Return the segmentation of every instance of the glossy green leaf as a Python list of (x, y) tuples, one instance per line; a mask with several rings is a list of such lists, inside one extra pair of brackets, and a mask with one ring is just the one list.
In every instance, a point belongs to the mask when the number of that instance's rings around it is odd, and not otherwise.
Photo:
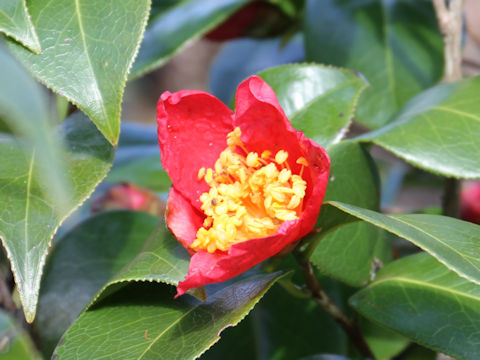
[(121, 103), (127, 76), (138, 49), (146, 23), (149, 11), (149, 0), (118, 0), (111, 2), (106, 2), (91, 0), (72, 0), (56, 1), (38, 0), (30, 2), (29, 9), (33, 23), (37, 31), (43, 51), (40, 55), (35, 55), (16, 43), (10, 42), (10, 49), (38, 79), (76, 105), (87, 114), (111, 143), (116, 144), (119, 136)]
[(159, 219), (145, 213), (129, 211), (110, 211), (90, 218), (62, 236), (48, 260), (43, 278), (39, 301), (38, 314), (35, 326), (42, 341), (42, 349), (45, 355), (49, 357), (62, 334), (74, 321), (82, 310), (99, 291), (114, 283), (130, 281), (161, 281), (175, 284), (184, 278), (188, 268), (189, 255), (179, 243), (167, 232), (163, 223), (159, 224)]
[(279, 102), (295, 128), (304, 132), (307, 137), (311, 138), (325, 148), (341, 140), (350, 125), (358, 98), (367, 85), (362, 79), (353, 72), (349, 70), (310, 64), (290, 64), (268, 69), (258, 74), (274, 89)]
[[(311, 261), (321, 272), (354, 286), (360, 286), (369, 281), (371, 271), (377, 264), (388, 260), (388, 245), (381, 232), (373, 226), (359, 223), (340, 226), (351, 221), (349, 215), (333, 207), (323, 205), (316, 225), (321, 232), (311, 236), (311, 242), (308, 250), (311, 254)], [(357, 143), (349, 141), (343, 141), (327, 149), (331, 159), (330, 177), (324, 201), (339, 201), (352, 203), (363, 208), (378, 210), (379, 206), (379, 181), (378, 174), (375, 164), (367, 151)]]
[(0, 309), (0, 359), (5, 360), (35, 360), (40, 359), (40, 357), (36, 350), (34, 345), (27, 333), (23, 331), (7, 313)]
[[(39, 179), (45, 187), (47, 195), (51, 198), (60, 212), (71, 206), (67, 180), (64, 175), (63, 165), (60, 156), (63, 149), (62, 145), (58, 140), (52, 129), (53, 119), (48, 107), (49, 101), (46, 91), (42, 88), (12, 56), (4, 45), (0, 42), (0, 78), (2, 82), (0, 89), (0, 130), (14, 135), (20, 138), (35, 149), (35, 157), (42, 170), (39, 174)], [(27, 153), (32, 149), (26, 148)]]
[(39, 54), (41, 50), (40, 43), (30, 18), (26, 4), (26, 0), (2, 0), (0, 3), (0, 31), (16, 40), (28, 48), (35, 53)]
[(125, 359), (192, 359), (197, 357), (219, 340), (221, 332), (227, 327), (235, 325), (244, 318), (267, 291), (282, 275), (276, 273), (252, 276), (239, 281), (216, 293), (203, 303), (187, 296), (174, 299), (174, 288), (169, 286), (149, 283), (133, 283), (104, 299), (82, 314), (76, 322), (65, 334), (55, 352), (58, 360), (83, 358), (96, 359), (108, 358)]
[[(368, 152), (365, 148), (354, 142), (348, 141), (343, 141), (327, 149), (331, 160), (330, 176), (324, 201), (338, 201), (347, 203), (374, 210), (378, 210), (379, 206), (379, 175), (375, 164)], [(343, 222), (348, 216), (339, 211), (334, 208), (324, 206), (321, 210), (319, 218), (317, 222), (317, 227), (321, 227), (324, 231), (328, 230)]]
[(147, 28), (140, 50), (138, 57), (133, 66), (130, 78), (135, 78), (155, 69), (162, 65), (185, 46), (188, 42), (198, 38), (221, 23), (242, 6), (252, 0), (204, 0), (200, 1), (194, 0), (186, 0), (182, 1), (178, 1), (170, 7), (164, 6), (156, 11)]
[(432, 255), (449, 268), (461, 276), (480, 285), (480, 226), (453, 218), (445, 216), (422, 214), (387, 215), (352, 205), (336, 202), (329, 202), (326, 206), (332, 206), (351, 216), (351, 220), (357, 218), (384, 229), (411, 242)]
[(160, 157), (157, 155), (153, 155), (147, 157), (116, 166), (112, 170), (107, 176), (106, 181), (113, 183), (118, 183), (125, 182), (132, 183), (138, 186), (150, 189), (154, 191), (163, 192), (168, 191), (171, 185), (171, 182), (167, 174), (161, 164)]
[(393, 262), (379, 272), (375, 282), (353, 296), (349, 302), (363, 315), (372, 320), (393, 329), (419, 343), (446, 354), (462, 359), (477, 359), (480, 340), (480, 286), (460, 277), (427, 254), (421, 253)]
[(312, 254), (310, 260), (320, 271), (328, 275), (344, 282), (352, 286), (359, 287), (369, 282), (377, 268), (389, 261), (391, 257), (391, 252), (388, 241), (383, 235), (383, 231), (372, 225), (364, 222), (355, 222), (341, 227), (329, 233), (322, 237)]
[(60, 214), (39, 179), (39, 174), (42, 170), (36, 160), (35, 154), (28, 146), (8, 135), (0, 137), (0, 153), (2, 157), (0, 164), (0, 202), (2, 206), (0, 213), (0, 237), (8, 254), (27, 320), (31, 322), (34, 319), (43, 265), (52, 238), (57, 228), (71, 212), (88, 198), (96, 186), (105, 176), (113, 161), (114, 152), (111, 146), (84, 115), (77, 113), (63, 122), (59, 128), (56, 136), (64, 140), (66, 151), (61, 154), (66, 176), (72, 185), (70, 192), (72, 201), (71, 207)]
[(480, 77), (476, 77), (454, 83), (442, 84), (427, 90), (410, 101), (396, 117), (394, 122), (383, 128), (363, 136), (359, 139), (368, 140), (387, 149), (413, 165), (438, 174), (461, 178), (480, 178), (480, 104), (478, 100), (478, 94), (480, 90)]
[[(313, 301), (308, 299), (294, 298), (278, 285), (269, 291), (255, 308), (239, 326), (227, 329), (222, 335), (222, 339), (200, 358), (204, 360), (219, 360), (270, 359), (274, 360), (303, 359), (307, 356), (320, 352), (340, 354), (347, 354), (348, 339), (336, 322)], [(326, 284), (322, 282), (326, 287), (329, 294), (337, 295), (340, 291), (339, 283), (330, 282)]]
[(308, 0), (306, 5), (304, 27), (307, 59), (353, 69), (365, 75), (371, 85), (361, 97), (357, 111), (356, 120), (369, 127), (374, 128), (381, 126), (388, 122), (391, 116), (413, 96), (438, 81), (442, 73), (442, 38), (437, 29), (436, 19), (431, 2), (414, 0), (394, 0), (390, 1), (372, 0), (361, 1), (329, 0), (322, 1)]

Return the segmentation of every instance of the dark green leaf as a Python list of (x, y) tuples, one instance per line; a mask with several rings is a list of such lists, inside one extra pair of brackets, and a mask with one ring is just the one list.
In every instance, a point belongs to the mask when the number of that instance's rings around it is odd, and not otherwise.
[(66, 176), (72, 186), (70, 190), (71, 207), (60, 213), (39, 180), (40, 166), (36, 161), (35, 153), (22, 143), (7, 135), (0, 138), (0, 153), (2, 157), (0, 164), (0, 201), (2, 208), (0, 215), (0, 236), (9, 256), (27, 320), (33, 321), (35, 314), (42, 270), (49, 245), (57, 228), (72, 211), (89, 197), (95, 187), (105, 176), (113, 161), (113, 149), (90, 121), (83, 115), (76, 113), (62, 123), (56, 136), (62, 139), (67, 150), (61, 154)]
[(307, 137), (311, 138), (325, 148), (341, 140), (347, 131), (351, 121), (358, 98), (366, 86), (365, 82), (350, 70), (336, 68), (319, 65), (305, 64), (294, 64), (280, 66), (263, 71), (259, 74), (274, 90), (281, 106), (295, 128), (304, 132)]
[[(331, 161), (330, 177), (324, 201), (338, 201), (347, 203), (374, 210), (378, 210), (379, 206), (379, 178), (376, 166), (368, 152), (362, 146), (350, 141), (344, 141), (331, 147), (328, 151)], [(349, 216), (331, 207), (322, 207), (317, 225), (325, 231), (343, 222)]]
[(0, 358), (3, 360), (35, 360), (40, 358), (30, 337), (16, 325), (14, 320), (7, 313), (0, 309), (0, 337), (1, 341), (0, 348)]
[(171, 185), (171, 182), (166, 172), (162, 167), (159, 155), (154, 155), (114, 167), (105, 180), (112, 183), (128, 182), (138, 186), (147, 188), (154, 191), (163, 192), (168, 191)]
[(204, 0), (200, 1), (194, 0), (177, 1), (174, 5), (162, 8), (156, 12), (155, 16), (151, 19), (146, 31), (140, 50), (139, 55), (133, 66), (131, 74), (131, 78), (135, 78), (155, 69), (162, 65), (182, 48), (186, 43), (201, 36), (218, 25), (242, 6), (252, 0)]
[(444, 216), (423, 214), (385, 215), (377, 212), (338, 202), (330, 202), (325, 206), (332, 206), (352, 216), (384, 229), (413, 243), (432, 255), (449, 268), (463, 277), (480, 284), (480, 226), (467, 222)]
[(128, 72), (138, 49), (148, 16), (149, 8), (149, 0), (118, 0), (111, 2), (106, 2), (91, 0), (69, 0), (59, 1), (38, 0), (31, 1), (29, 9), (33, 23), (37, 31), (43, 51), (40, 55), (35, 55), (16, 43), (10, 42), (10, 48), (28, 69), (42, 82), (75, 104), (87, 114), (111, 143), (117, 144), (120, 126), (120, 106)]
[(237, 282), (218, 292), (203, 303), (185, 295), (175, 301), (173, 288), (169, 286), (149, 283), (134, 283), (103, 299), (81, 315), (77, 321), (65, 334), (55, 352), (58, 360), (83, 358), (98, 359), (106, 358), (127, 359), (185, 359), (196, 358), (219, 340), (220, 334), (226, 327), (234, 326), (245, 317), (266, 292), (282, 275), (276, 274), (256, 275)]
[(379, 130), (365, 135), (360, 138), (371, 141), (390, 151), (413, 165), (432, 172), (447, 176), (462, 178), (480, 178), (480, 110), (480, 103), (477, 95), (480, 91), (480, 76), (455, 83), (439, 85), (422, 93), (410, 101), (396, 117), (394, 122)]
[(39, 40), (29, 16), (26, 4), (26, 0), (2, 0), (0, 3), (0, 31), (11, 37), (37, 54), (41, 51)]
[(360, 99), (356, 120), (369, 127), (376, 128), (388, 122), (391, 116), (413, 96), (438, 81), (442, 72), (442, 39), (437, 29), (436, 19), (431, 2), (414, 0), (395, 0), (391, 1), (371, 0), (362, 1), (328, 0), (323, 1), (309, 0), (306, 6), (304, 27), (307, 59), (357, 70), (364, 74), (371, 84), (371, 88), (367, 89)]
[(363, 222), (355, 222), (341, 227), (323, 236), (319, 242), (310, 258), (311, 263), (318, 267), (320, 271), (326, 274), (342, 281), (349, 285), (359, 287), (369, 282), (376, 268), (389, 261), (391, 257), (389, 245), (381, 230), (370, 224)]
[(461, 359), (477, 359), (480, 340), (480, 286), (460, 277), (427, 254), (423, 253), (408, 257), (390, 264), (380, 271), (374, 283), (360, 291), (351, 298), (351, 303), (358, 311), (371, 320), (382, 324), (424, 345), (436, 350)]
[(175, 284), (184, 278), (188, 268), (189, 255), (180, 244), (167, 232), (163, 223), (159, 223), (159, 219), (145, 213), (128, 211), (114, 211), (101, 214), (91, 218), (64, 235), (49, 258), (42, 282), (36, 326), (41, 337), (44, 354), (50, 356), (61, 335), (74, 321), (85, 306), (91, 301), (95, 294), (99, 295), (112, 284), (133, 281), (154, 281)]

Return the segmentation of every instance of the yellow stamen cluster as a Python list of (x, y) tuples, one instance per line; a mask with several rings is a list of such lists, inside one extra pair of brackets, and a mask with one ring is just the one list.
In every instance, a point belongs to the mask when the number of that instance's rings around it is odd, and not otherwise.
[[(277, 229), (284, 221), (297, 219), (301, 211), (306, 188), (306, 183), (300, 175), (293, 174), (287, 162), (288, 152), (280, 150), (273, 157), (271, 152), (266, 150), (260, 155), (255, 152), (248, 152), (240, 139), (241, 132), (238, 127), (228, 134), (227, 141), (228, 147), (220, 155), (213, 169), (201, 168), (198, 172), (199, 181), (205, 180), (210, 187), (209, 191), (200, 195), (201, 207), (206, 216), (203, 227), (198, 230), (191, 248), (197, 250), (203, 249), (212, 253), (217, 250), (226, 251), (233, 244), (241, 242), (254, 238), (264, 237), (275, 233)], [(302, 166), (300, 173), (302, 175), (304, 166), (308, 166), (306, 159), (302, 157), (295, 161)]]

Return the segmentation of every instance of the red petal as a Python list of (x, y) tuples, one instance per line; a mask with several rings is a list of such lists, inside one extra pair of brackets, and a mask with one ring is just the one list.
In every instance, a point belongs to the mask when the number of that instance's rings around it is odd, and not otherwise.
[(190, 246), (195, 239), (197, 230), (203, 225), (204, 215), (192, 206), (191, 202), (186, 199), (173, 185), (169, 193), (165, 215), (166, 217), (166, 223), (169, 229), (174, 236), (188, 251), (192, 252)]
[(273, 155), (280, 150), (286, 150), (289, 154), (289, 162), (294, 172), (298, 173), (299, 167), (295, 162), (298, 157), (304, 156), (298, 140), (298, 131), (293, 128), (280, 105), (273, 90), (264, 80), (257, 76), (252, 76), (240, 84), (237, 90), (236, 101), (235, 126), (240, 127), (242, 134), (241, 139), (249, 151), (254, 151), (260, 153), (266, 150), (272, 151)]
[(224, 281), (234, 277), (244, 272), (268, 258), (277, 254), (288, 244), (298, 239), (298, 235), (296, 231), (299, 220), (284, 222), (279, 228), (277, 234), (262, 238), (249, 240), (244, 242), (233, 245), (227, 252), (221, 252), (209, 253), (205, 251), (199, 251), (191, 257), (189, 271), (184, 281), (180, 282), (177, 287), (177, 296), (182, 295), (191, 288), (213, 283)]
[(163, 166), (169, 175), (177, 190), (199, 209), (201, 204), (199, 198), (202, 193), (208, 190), (208, 186), (203, 180), (199, 181), (197, 177), (198, 171), (201, 167), (213, 167), (221, 152), (227, 147), (226, 140), (227, 134), (233, 130), (233, 112), (219, 100), (210, 94), (199, 91), (181, 91), (173, 94), (167, 92), (163, 93), (158, 103), (157, 110), (158, 136)]

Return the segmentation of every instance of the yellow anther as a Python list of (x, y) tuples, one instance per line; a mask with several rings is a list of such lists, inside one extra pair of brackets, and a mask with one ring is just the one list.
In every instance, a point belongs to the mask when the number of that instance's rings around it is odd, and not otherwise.
[[(285, 150), (279, 150), (273, 160), (271, 151), (267, 150), (263, 151), (260, 156), (255, 152), (249, 152), (240, 140), (241, 132), (238, 127), (227, 136), (228, 147), (219, 155), (213, 169), (200, 168), (198, 172), (198, 179), (204, 179), (210, 187), (209, 191), (200, 195), (201, 208), (206, 216), (202, 227), (197, 231), (197, 235), (190, 248), (196, 250), (204, 250), (212, 253), (216, 251), (227, 251), (231, 245), (254, 238), (263, 237), (274, 234), (279, 226), (285, 221), (295, 220), (301, 212), (307, 184), (302, 177), (303, 166), (300, 175), (292, 173), (287, 162), (288, 154)], [(300, 157), (296, 162), (305, 166), (306, 162)]]
[(272, 152), (268, 150), (266, 150), (262, 152), (261, 157), (263, 159), (268, 159), (272, 154)]
[(206, 180), (207, 184), (210, 184), (212, 181), (213, 183), (213, 170), (210, 168), (209, 167), (206, 171), (205, 178), (205, 182)]
[(242, 144), (241, 140), (240, 139), (241, 133), (241, 129), (238, 127), (237, 126), (234, 130), (227, 135), (227, 144), (230, 146), (234, 146)]
[(282, 169), (279, 174), (278, 176), (278, 180), (283, 183), (288, 181), (290, 178), (292, 174), (290, 170), (286, 169)]
[(283, 163), (287, 160), (288, 156), (288, 152), (284, 151), (285, 150), (279, 150), (275, 156), (275, 160), (278, 164), (282, 164)]
[(203, 167), (199, 169), (197, 177), (198, 177), (198, 180), (202, 180), (205, 175), (205, 168)]
[(307, 166), (308, 168), (309, 164), (305, 158), (303, 157), (299, 157), (296, 161), (296, 163), (301, 165), (306, 166)]
[(288, 209), (293, 209), (297, 208), (300, 204), (302, 200), (299, 196), (295, 195), (293, 196), (292, 196), (287, 206)]
[(247, 166), (252, 167), (258, 167), (260, 164), (258, 160), (258, 154), (255, 152), (249, 152), (246, 158), (246, 162)]
[(267, 178), (271, 179), (278, 176), (278, 170), (275, 164), (271, 163), (264, 167), (265, 171), (265, 174)]
[(227, 213), (228, 209), (227, 205), (224, 203), (220, 203), (222, 204), (217, 205), (215, 209), (215, 214), (218, 215), (223, 215)]
[(203, 227), (202, 229), (205, 230), (204, 228), (207, 228), (211, 226), (213, 222), (213, 218), (212, 217), (209, 217), (205, 218), (205, 219), (203, 223)]
[(295, 212), (295, 211), (288, 210), (284, 209), (280, 209), (276, 211), (275, 212), (275, 217), (283, 221), (294, 220), (298, 218)]

